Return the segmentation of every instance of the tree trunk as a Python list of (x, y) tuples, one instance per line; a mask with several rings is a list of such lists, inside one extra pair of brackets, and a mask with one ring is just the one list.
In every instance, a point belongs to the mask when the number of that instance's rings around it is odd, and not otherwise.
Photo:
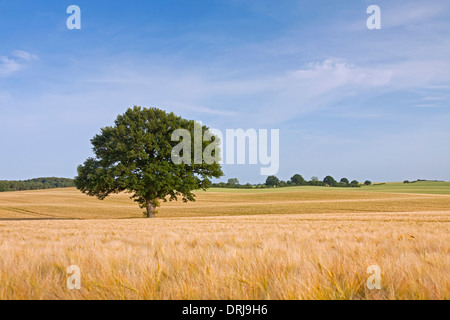
[(154, 218), (155, 216), (155, 212), (156, 206), (155, 206), (151, 203), (149, 204), (148, 204), (146, 209), (147, 211), (147, 218)]

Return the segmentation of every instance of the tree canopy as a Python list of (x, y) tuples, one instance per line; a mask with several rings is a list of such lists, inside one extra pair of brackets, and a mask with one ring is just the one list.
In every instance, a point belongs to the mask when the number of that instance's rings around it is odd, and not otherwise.
[(296, 174), (290, 178), (290, 182), (291, 180), (292, 184), (297, 185), (302, 185), (306, 184), (306, 182), (304, 178), (299, 174)]
[(268, 176), (265, 183), (268, 186), (272, 186), (270, 187), (279, 186), (280, 184), (280, 180), (275, 176)]
[(232, 178), (228, 179), (227, 185), (231, 187), (235, 187), (239, 185), (239, 180), (236, 178)]
[(359, 187), (359, 182), (356, 180), (352, 180), (354, 181), (350, 181), (352, 182), (350, 183), (352, 187)]
[(337, 184), (334, 178), (328, 175), (329, 176), (326, 176), (323, 180), (324, 183), (329, 186), (335, 186)]
[[(83, 165), (78, 166), (78, 175), (74, 181), (77, 188), (88, 195), (104, 199), (110, 194), (124, 191), (132, 193), (132, 197), (142, 208), (146, 208), (147, 217), (153, 217), (160, 201), (175, 200), (180, 196), (184, 202), (195, 201), (195, 196), (192, 191), (198, 189), (207, 189), (211, 183), (209, 179), (213, 177), (217, 178), (223, 175), (220, 164), (216, 163), (206, 163), (204, 159), (199, 161), (194, 152), (195, 148), (194, 133), (195, 126), (199, 124), (192, 120), (187, 120), (175, 115), (156, 108), (144, 108), (135, 106), (126, 111), (123, 115), (119, 115), (115, 121), (115, 125), (102, 128), (100, 133), (94, 136), (91, 140), (95, 157), (88, 158)], [(175, 129), (184, 129), (192, 133), (190, 143), (194, 144), (194, 148), (186, 150), (182, 149), (183, 154), (188, 151), (192, 159), (197, 160), (186, 163), (175, 164), (172, 160), (173, 150), (179, 143), (171, 138)], [(209, 136), (214, 137), (213, 142), (200, 139), (200, 146), (203, 150), (211, 143), (218, 145), (219, 140), (209, 132), (209, 128), (205, 126), (200, 126), (202, 137)], [(211, 154), (217, 156), (217, 146)]]

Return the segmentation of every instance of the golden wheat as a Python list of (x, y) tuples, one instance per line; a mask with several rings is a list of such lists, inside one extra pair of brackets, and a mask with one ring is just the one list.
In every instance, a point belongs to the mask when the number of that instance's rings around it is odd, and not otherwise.
[[(449, 212), (437, 212), (355, 213), (340, 213), (198, 217), (112, 220), (74, 220), (0, 221), (0, 299), (449, 299)], [(82, 290), (69, 290), (66, 286), (66, 268), (71, 265), (78, 265), (81, 269)], [(378, 265), (381, 269), (381, 289), (368, 290), (366, 268), (371, 265)]]
[[(343, 188), (336, 188), (328, 190), (301, 188), (287, 188), (259, 190), (236, 190), (240, 192), (218, 192), (213, 190), (206, 192), (197, 192), (197, 202), (185, 203), (180, 201), (163, 203), (159, 211), (158, 217), (182, 217), (228, 215), (294, 214), (333, 213), (389, 212), (446, 211), (450, 211), (450, 195), (385, 193), (369, 192), (355, 189)], [(103, 201), (84, 195), (74, 188), (0, 193), (0, 219), (49, 219), (54, 218), (77, 219), (107, 219), (142, 218), (143, 211), (130, 199), (130, 195), (124, 193), (110, 196)]]

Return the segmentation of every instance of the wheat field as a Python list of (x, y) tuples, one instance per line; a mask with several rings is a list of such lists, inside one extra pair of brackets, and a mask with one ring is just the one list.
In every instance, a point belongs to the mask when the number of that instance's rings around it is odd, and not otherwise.
[[(125, 195), (116, 195), (102, 202), (83, 195), (72, 189), (0, 193), (0, 299), (448, 299), (450, 294), (449, 256), (450, 195), (390, 193), (382, 192), (288, 188), (282, 191), (226, 192), (222, 190), (198, 193), (198, 201), (190, 204), (174, 203), (163, 204), (156, 219), (142, 219), (141, 210)], [(81, 290), (69, 290), (66, 285), (67, 268), (72, 265), (80, 266), (81, 273)], [(369, 276), (366, 269), (372, 265), (379, 266), (381, 273), (381, 289), (368, 289), (366, 282)]]
[[(450, 194), (399, 193), (391, 192), (379, 192), (379, 188), (343, 188), (309, 187), (292, 187), (288, 188), (254, 190), (236, 189), (211, 189), (206, 192), (197, 192), (196, 202), (184, 203), (180, 201), (164, 202), (158, 210), (160, 218), (177, 217), (211, 216), (224, 215), (229, 216), (246, 215), (288, 214), (387, 212), (450, 211)], [(130, 219), (143, 217), (143, 210), (139, 208), (137, 204), (131, 200), (129, 194), (114, 194), (102, 201), (95, 198), (86, 196), (74, 188), (11, 192), (0, 193), (0, 220), (21, 219)], [(438, 191), (445, 192), (450, 190), (450, 186), (446, 186)]]

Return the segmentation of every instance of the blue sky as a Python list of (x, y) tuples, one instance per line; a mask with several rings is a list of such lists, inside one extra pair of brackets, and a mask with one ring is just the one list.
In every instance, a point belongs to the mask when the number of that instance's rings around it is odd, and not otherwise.
[[(295, 173), (322, 178), (329, 174), (337, 178), (379, 181), (401, 181), (405, 179), (450, 179), (450, 2), (446, 0), (416, 1), (249, 1), (239, 0), (217, 1), (100, 1), (10, 1), (0, 0), (0, 179), (24, 179), (43, 176), (75, 177), (77, 166), (92, 154), (90, 140), (103, 127), (112, 124), (117, 115), (134, 105), (158, 107), (222, 130), (229, 128), (280, 129), (280, 179), (288, 179)], [(237, 176), (241, 182), (260, 182), (266, 178), (259, 175), (260, 166), (224, 165), (225, 179)], [(81, 30), (67, 30), (67, 7), (73, 3), (81, 8)], [(373, 3), (381, 8), (381, 30), (368, 30), (366, 8)]]

